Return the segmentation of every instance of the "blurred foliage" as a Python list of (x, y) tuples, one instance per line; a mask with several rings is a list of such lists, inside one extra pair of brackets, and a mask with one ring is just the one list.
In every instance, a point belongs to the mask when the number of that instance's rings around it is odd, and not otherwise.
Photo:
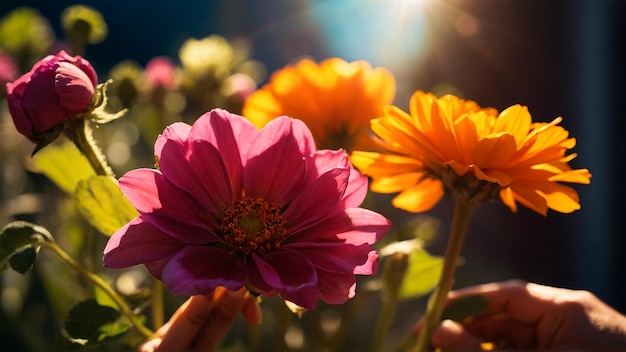
[(35, 9), (24, 7), (15, 10), (8, 14), (0, 20), (0, 47), (6, 52), (14, 57), (22, 72), (26, 71), (45, 54), (55, 41), (55, 35), (47, 19), (41, 16)]

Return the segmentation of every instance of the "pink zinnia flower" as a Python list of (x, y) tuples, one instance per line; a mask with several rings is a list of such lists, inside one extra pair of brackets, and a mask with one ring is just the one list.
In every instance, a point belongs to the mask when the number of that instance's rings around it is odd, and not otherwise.
[(355, 274), (371, 275), (376, 272), (378, 254), (371, 245), (383, 236), (392, 224), (374, 211), (358, 208), (367, 193), (367, 179), (352, 167), (345, 151), (316, 150), (312, 135), (303, 122), (287, 117), (278, 118), (259, 131), (246, 119), (223, 110), (216, 109), (202, 116), (191, 126), (180, 122), (170, 125), (154, 144), (159, 169), (139, 169), (130, 171), (120, 179), (120, 187), (141, 214), (113, 235), (105, 248), (104, 265), (111, 268), (123, 268), (143, 263), (154, 276), (162, 280), (171, 292), (178, 295), (205, 294), (220, 285), (233, 290), (246, 286), (249, 290), (267, 296), (275, 295), (311, 310), (319, 299), (332, 304), (342, 303), (355, 294)]

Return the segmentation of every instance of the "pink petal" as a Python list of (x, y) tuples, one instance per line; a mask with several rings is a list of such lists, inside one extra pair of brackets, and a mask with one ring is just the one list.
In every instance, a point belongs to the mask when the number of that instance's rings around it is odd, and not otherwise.
[(194, 245), (186, 247), (170, 260), (163, 269), (163, 280), (167, 288), (175, 295), (198, 295), (207, 294), (220, 285), (232, 290), (236, 290), (244, 286), (248, 278), (248, 272), (245, 263), (235, 256), (231, 255), (228, 251), (211, 246), (201, 246)]
[(320, 291), (317, 286), (309, 286), (295, 291), (287, 290), (281, 292), (279, 296), (286, 300), (294, 303), (301, 307), (311, 310), (315, 308), (316, 304), (319, 299), (320, 295)]
[(144, 264), (146, 268), (150, 273), (152, 275), (156, 278), (160, 280), (162, 280), (162, 273), (165, 266), (169, 261), (175, 254), (175, 253), (170, 256), (165, 258), (152, 261), (146, 262)]
[(295, 251), (283, 248), (268, 254), (262, 258), (256, 254), (252, 256), (254, 262), (258, 268), (264, 282), (275, 288), (295, 291), (304, 287), (313, 286), (317, 283), (317, 278), (315, 270), (312, 264), (306, 257)]
[(33, 124), (30, 118), (27, 114), (22, 105), (23, 94), (28, 80), (31, 80), (29, 75), (22, 76), (12, 83), (6, 83), (8, 107), (17, 130), (22, 134), (29, 138), (32, 137), (33, 131)]
[(152, 169), (137, 169), (129, 172), (120, 179), (120, 186), (124, 193), (135, 207), (142, 215), (143, 219), (173, 237), (185, 243), (202, 244), (221, 240), (215, 233), (218, 226), (216, 220), (192, 196), (173, 185), (161, 174), (157, 171)]
[(288, 226), (293, 227), (294, 232), (300, 227), (305, 226), (316, 221), (332, 212), (341, 199), (346, 188), (349, 175), (349, 170), (336, 168), (328, 171), (322, 175), (306, 189), (302, 190), (290, 204), (288, 208), (283, 215), (288, 222)]
[(207, 142), (196, 142), (188, 145), (185, 150), (178, 141), (168, 142), (162, 144), (159, 167), (163, 175), (176, 186), (196, 198), (208, 212), (216, 213), (232, 202), (230, 195), (230, 181), (221, 157), (218, 151)]
[(88, 77), (94, 86), (96, 86), (98, 81), (96, 72), (92, 65), (88, 61), (82, 57), (78, 55), (74, 57), (68, 54), (63, 50), (62, 50), (54, 56), (49, 56), (53, 62), (61, 62), (66, 61), (72, 63), (85, 72)]
[(172, 144), (171, 148), (179, 148), (178, 155), (186, 155), (186, 142), (189, 133), (191, 129), (191, 126), (185, 123), (181, 122), (177, 122), (166, 127), (162, 134), (157, 137), (154, 148), (154, 153), (158, 160), (161, 158), (161, 154), (164, 146), (168, 143)]
[(349, 208), (355, 208), (360, 206), (363, 202), (367, 194), (368, 188), (368, 178), (360, 173), (358, 170), (352, 169), (350, 175), (348, 182), (348, 186), (344, 194), (343, 201), (344, 207)]
[(274, 268), (255, 253), (252, 253), (252, 259), (249, 266), (250, 278), (250, 283), (265, 292), (274, 290), (278, 291), (283, 288), (280, 277)]
[(340, 274), (327, 272), (317, 269), (318, 279), (318, 286), (320, 293), (320, 298), (325, 302), (329, 304), (341, 304), (346, 302), (350, 298), (355, 296), (356, 285), (355, 276), (352, 274)]
[(344, 194), (344, 201), (345, 207), (359, 207), (367, 195), (368, 187), (368, 179), (357, 170), (353, 168), (349, 161), (347, 153), (343, 150), (331, 151), (333, 150), (322, 150), (316, 152), (314, 156), (314, 161), (319, 176), (330, 169), (337, 167), (347, 167), (351, 169), (350, 176), (348, 182), (348, 186)]
[(287, 239), (286, 243), (298, 243), (344, 242), (355, 245), (365, 244), (373, 244), (385, 235), (392, 225), (390, 221), (383, 216), (375, 212), (366, 209), (358, 208), (349, 208), (338, 212), (332, 213), (324, 219), (308, 226), (297, 230)]
[(59, 98), (54, 88), (54, 79), (55, 73), (51, 70), (40, 71), (41, 69), (33, 73), (30, 81), (25, 88), (22, 101), (22, 107), (33, 123), (34, 129), (39, 132), (43, 132), (48, 130), (65, 121), (69, 118), (64, 108), (60, 105)]
[(167, 258), (180, 251), (184, 246), (184, 244), (161, 231), (150, 223), (143, 221), (142, 217), (137, 217), (120, 229), (109, 239), (105, 248), (103, 260), (104, 266), (115, 269), (124, 268), (151, 261)]
[(250, 142), (260, 133), (249, 120), (221, 109), (214, 109), (199, 118), (194, 124), (191, 132), (189, 136), (189, 141), (191, 144), (194, 140), (207, 141), (217, 149), (221, 155), (232, 186), (232, 192), (236, 194), (240, 193), (242, 188), (241, 183), (242, 171), (243, 171), (241, 155), (245, 155), (249, 147)]
[(73, 64), (66, 62), (59, 62), (55, 78), (55, 88), (61, 103), (68, 113), (73, 115), (84, 112), (88, 109), (91, 104), (95, 92), (95, 88), (87, 74)]
[(245, 166), (243, 178), (246, 194), (252, 197), (262, 198), (272, 203), (283, 205), (291, 200), (301, 191), (306, 174), (306, 158), (312, 153), (311, 148), (312, 140), (308, 140), (307, 134), (302, 131), (298, 122), (286, 117), (282, 117), (273, 120), (264, 127), (252, 144), (244, 160)]
[(378, 265), (379, 253), (375, 250), (371, 250), (368, 254), (368, 258), (366, 262), (354, 268), (353, 274), (362, 275), (376, 275), (378, 271)]
[(345, 211), (348, 216), (349, 216), (352, 226), (350, 230), (343, 232), (338, 232), (338, 237), (345, 240), (348, 243), (356, 245), (364, 243), (373, 244), (381, 239), (388, 231), (391, 228), (392, 224), (389, 220), (380, 214), (370, 210), (361, 208), (350, 208)]
[(329, 272), (340, 273), (349, 273), (354, 274), (355, 268), (359, 268), (367, 263), (371, 262), (369, 255), (374, 249), (368, 244), (364, 244), (356, 246), (350, 244), (324, 243), (301, 243), (297, 242), (282, 247), (292, 249), (303, 255), (316, 267)]
[(317, 172), (317, 176), (321, 175), (331, 169), (339, 167), (349, 167), (349, 161), (347, 153), (343, 150), (321, 150), (314, 153), (313, 159)]

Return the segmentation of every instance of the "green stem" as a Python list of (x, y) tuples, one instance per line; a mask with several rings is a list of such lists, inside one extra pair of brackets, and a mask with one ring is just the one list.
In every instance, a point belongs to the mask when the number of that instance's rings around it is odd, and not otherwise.
[(381, 351), (394, 317), (395, 313), (398, 303), (398, 299), (397, 295), (390, 295), (384, 299), (382, 310), (380, 313), (374, 332), (374, 337), (372, 338), (371, 349), (373, 351)]
[(462, 245), (469, 221), (476, 202), (470, 202), (460, 197), (455, 197), (455, 208), (453, 222), (450, 236), (446, 250), (444, 260), (442, 271), (438, 284), (435, 290), (429, 298), (423, 324), (414, 350), (421, 352), (430, 350), (430, 336), (433, 330), (440, 320), (446, 301), (454, 280), (454, 275)]
[(67, 253), (54, 242), (45, 241), (40, 244), (51, 249), (64, 261), (82, 275), (91, 281), (100, 288), (115, 302), (122, 312), (129, 320), (135, 329), (146, 338), (151, 338), (154, 334), (151, 330), (145, 327), (117, 293), (103, 280), (98, 276), (84, 268)]
[(346, 313), (341, 315), (341, 319), (339, 327), (330, 341), (326, 350), (333, 352), (338, 351), (343, 351), (342, 345), (344, 344), (348, 330), (356, 319), (359, 312), (361, 312), (368, 303), (376, 291), (370, 290), (364, 290), (362, 289), (356, 296), (349, 301)]
[(164, 297), (163, 282), (155, 278), (152, 279), (151, 298), (151, 305), (152, 321), (152, 325), (155, 330), (162, 326), (165, 320), (163, 306), (164, 308)]
[(107, 164), (104, 155), (98, 146), (96, 145), (91, 128), (87, 119), (77, 118), (70, 118), (67, 123), (67, 127), (63, 131), (69, 139), (74, 143), (79, 150), (87, 159), (90, 164), (98, 175), (115, 176)]

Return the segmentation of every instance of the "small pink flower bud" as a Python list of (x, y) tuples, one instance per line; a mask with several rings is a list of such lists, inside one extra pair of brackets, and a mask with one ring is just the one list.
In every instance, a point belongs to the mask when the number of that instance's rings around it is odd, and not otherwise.
[(73, 57), (61, 50), (58, 54), (48, 56), (35, 64), (30, 72), (23, 75), (13, 82), (6, 84), (9, 109), (16, 127), (19, 132), (34, 142), (39, 142), (47, 132), (51, 131), (71, 118), (85, 112), (90, 108), (97, 86), (97, 74), (88, 61), (79, 56)]
[(178, 81), (176, 75), (176, 66), (168, 57), (156, 57), (151, 59), (146, 66), (145, 71), (149, 85), (153, 89), (160, 87), (162, 87), (168, 90), (174, 90), (178, 88)]

